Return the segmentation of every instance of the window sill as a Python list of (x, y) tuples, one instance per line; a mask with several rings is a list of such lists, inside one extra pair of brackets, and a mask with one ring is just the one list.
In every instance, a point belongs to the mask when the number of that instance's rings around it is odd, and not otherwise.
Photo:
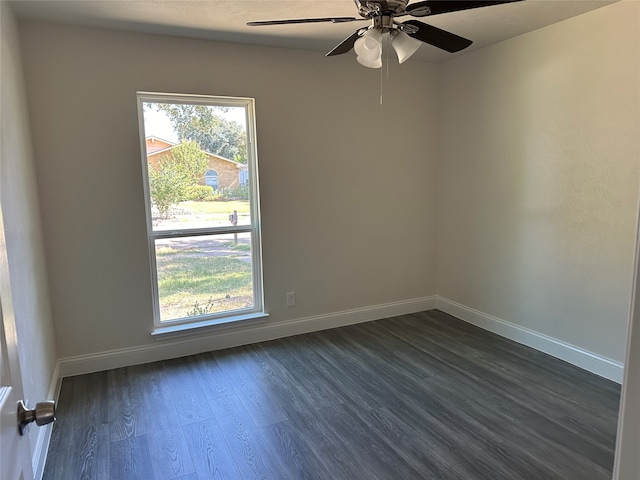
[(207, 333), (211, 331), (215, 331), (237, 327), (250, 325), (264, 322), (269, 317), (269, 313), (260, 312), (229, 317), (204, 320), (197, 322), (163, 326), (155, 328), (151, 333), (157, 340), (161, 340), (191, 335)]

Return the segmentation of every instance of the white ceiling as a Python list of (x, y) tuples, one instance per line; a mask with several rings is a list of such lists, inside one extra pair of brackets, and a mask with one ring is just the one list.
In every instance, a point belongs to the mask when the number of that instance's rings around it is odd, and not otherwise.
[[(356, 7), (352, 0), (150, 0), (16, 0), (10, 2), (19, 19), (40, 20), (141, 32), (199, 38), (228, 42), (310, 50), (326, 53), (366, 22), (356, 22), (337, 24), (329, 23), (251, 27), (246, 26), (246, 22), (261, 20), (341, 16), (358, 17)], [(474, 41), (472, 46), (455, 55), (424, 44), (413, 58), (437, 62), (523, 34), (612, 3), (619, 0), (526, 0), (519, 2), (439, 15), (420, 20)], [(413, 17), (402, 17), (401, 21)]]

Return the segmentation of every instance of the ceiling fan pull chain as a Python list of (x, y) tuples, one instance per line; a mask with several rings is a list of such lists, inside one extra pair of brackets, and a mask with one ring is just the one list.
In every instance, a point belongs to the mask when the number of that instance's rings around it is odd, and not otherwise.
[(381, 67), (380, 72), (380, 104), (382, 107), (383, 103), (383, 79), (384, 77), (383, 70)]
[(389, 64), (389, 51), (392, 46), (391, 43), (390, 37), (387, 35), (386, 47), (385, 51), (386, 57), (386, 63), (387, 83), (389, 80), (389, 73), (390, 69)]
[[(385, 57), (385, 61), (386, 65), (383, 64), (383, 67), (386, 67), (387, 75), (387, 80), (388, 78), (389, 65), (388, 58), (388, 42), (385, 42), (387, 35), (383, 35), (381, 39), (381, 44), (383, 45), (381, 57), (382, 57), (382, 54), (386, 54)], [(384, 68), (380, 68), (380, 106), (384, 105), (383, 104), (383, 97), (384, 75), (384, 71), (383, 73)]]

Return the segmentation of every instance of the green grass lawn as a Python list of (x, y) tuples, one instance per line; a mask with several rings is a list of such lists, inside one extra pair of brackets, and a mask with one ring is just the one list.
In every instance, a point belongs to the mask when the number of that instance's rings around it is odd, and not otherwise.
[(205, 226), (230, 226), (229, 216), (236, 210), (238, 217), (238, 225), (246, 225), (250, 224), (250, 206), (248, 201), (230, 201), (226, 202), (218, 201), (187, 201), (176, 204), (168, 218), (156, 218), (154, 223), (159, 229), (184, 228), (199, 228)]
[(212, 256), (196, 249), (175, 249), (167, 247), (159, 247), (156, 252), (161, 316), (162, 321), (206, 313), (214, 313), (250, 307), (253, 303), (251, 264), (239, 258), (243, 253)]
[(240, 214), (244, 214), (248, 215), (250, 210), (248, 201), (230, 201), (226, 202), (216, 201), (186, 201), (178, 204), (179, 208), (186, 210), (193, 214), (204, 215), (218, 215), (223, 214), (227, 215), (235, 210)]

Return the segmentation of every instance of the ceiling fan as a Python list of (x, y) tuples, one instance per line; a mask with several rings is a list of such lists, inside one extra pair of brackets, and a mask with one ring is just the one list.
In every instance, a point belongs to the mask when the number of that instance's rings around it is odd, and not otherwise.
[(423, 42), (452, 53), (459, 51), (471, 45), (473, 41), (416, 20), (396, 21), (396, 17), (410, 16), (419, 18), (458, 11), (509, 3), (523, 0), (426, 0), (408, 5), (409, 0), (354, 0), (361, 18), (351, 17), (335, 17), (258, 21), (248, 22), (247, 26), (262, 26), (327, 22), (334, 23), (341, 23), (370, 20), (371, 25), (359, 29), (327, 53), (326, 56), (333, 56), (347, 53), (354, 48), (358, 62), (370, 68), (380, 68), (382, 64), (382, 39), (384, 35), (389, 37), (401, 63), (407, 60), (419, 47)]

